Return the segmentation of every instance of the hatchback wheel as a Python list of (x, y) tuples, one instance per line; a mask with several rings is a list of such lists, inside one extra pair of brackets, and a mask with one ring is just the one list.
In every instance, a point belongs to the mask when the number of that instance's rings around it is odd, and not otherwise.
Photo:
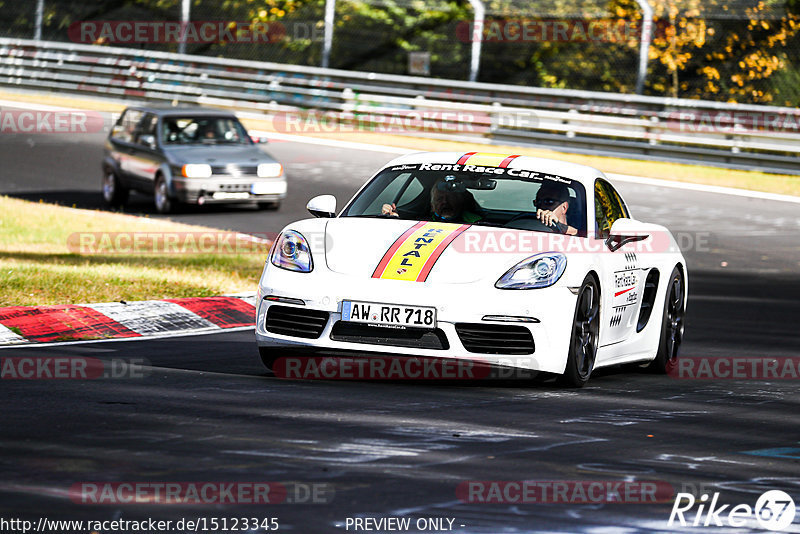
[(172, 202), (169, 197), (168, 190), (166, 182), (162, 176), (158, 176), (155, 186), (154, 199), (155, 207), (158, 213), (166, 214), (172, 211)]
[(122, 185), (114, 172), (109, 169), (104, 175), (102, 183), (102, 192), (104, 200), (109, 206), (117, 207), (121, 206), (127, 201), (129, 194), (129, 190)]

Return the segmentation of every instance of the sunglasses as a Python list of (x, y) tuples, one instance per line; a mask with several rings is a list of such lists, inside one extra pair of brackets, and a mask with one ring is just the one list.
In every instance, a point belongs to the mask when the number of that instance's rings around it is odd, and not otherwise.
[(542, 208), (554, 206), (564, 202), (558, 199), (548, 198), (536, 199), (536, 206)]

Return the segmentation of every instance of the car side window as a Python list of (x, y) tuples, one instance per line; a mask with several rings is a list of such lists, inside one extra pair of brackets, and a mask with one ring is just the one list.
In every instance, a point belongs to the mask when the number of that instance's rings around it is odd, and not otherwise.
[(424, 191), (424, 187), (417, 177), (414, 177), (411, 182), (405, 185), (406, 188), (399, 200), (397, 202), (398, 205), (402, 206), (410, 203), (419, 197)]
[[(368, 213), (380, 213), (383, 204), (395, 202), (397, 206), (402, 207), (406, 206), (420, 196), (424, 191), (424, 187), (416, 176), (412, 176), (411, 173), (404, 173), (399, 175), (386, 186), (379, 196), (377, 196), (367, 210)], [(398, 194), (401, 197), (397, 198)]]
[(623, 200), (613, 187), (606, 181), (598, 178), (595, 182), (595, 201), (596, 233), (599, 237), (606, 238), (612, 225), (617, 219), (629, 217), (629, 212)]
[(128, 109), (119, 118), (112, 131), (111, 137), (116, 140), (131, 143), (133, 143), (136, 132), (136, 128), (143, 116), (143, 111), (132, 109)]
[(156, 129), (158, 118), (155, 114), (148, 113), (140, 120), (139, 124), (136, 128), (135, 133), (134, 142), (141, 145), (145, 144), (142, 140), (142, 136), (151, 136), (155, 138), (157, 130)]

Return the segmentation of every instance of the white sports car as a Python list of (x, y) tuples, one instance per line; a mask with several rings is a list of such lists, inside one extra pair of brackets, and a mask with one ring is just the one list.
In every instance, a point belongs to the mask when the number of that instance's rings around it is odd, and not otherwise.
[(581, 387), (595, 368), (639, 361), (662, 373), (675, 363), (683, 334), (687, 289), (686, 262), (668, 229), (632, 219), (628, 207), (603, 173), (593, 168), (554, 160), (504, 154), (437, 152), (405, 155), (390, 162), (368, 181), (336, 216), (336, 199), (330, 195), (315, 196), (306, 207), (316, 217), (289, 224), (275, 240), (259, 283), (255, 336), (266, 367), (287, 354), (382, 355), (460, 359), (558, 374), (564, 384)]

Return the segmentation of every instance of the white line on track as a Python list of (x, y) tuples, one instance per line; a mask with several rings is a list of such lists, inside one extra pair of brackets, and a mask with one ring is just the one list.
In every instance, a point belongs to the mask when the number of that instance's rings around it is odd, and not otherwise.
[[(698, 184), (612, 173), (606, 173), (609, 178), (619, 181), (659, 187), (665, 187), (710, 193), (783, 202), (800, 203), (800, 197), (728, 187)], [(257, 136), (278, 140), (332, 147), (396, 154), (400, 155), (418, 152), (418, 150), (383, 145), (308, 137), (304, 136), (254, 130), (250, 131)], [(78, 109), (41, 104), (6, 100), (0, 100), (0, 107), (4, 106), (25, 109), (34, 109), (52, 111)], [(468, 143), (469, 139), (463, 141)]]
[(318, 145), (341, 148), (379, 152), (391, 153), (401, 155), (419, 152), (419, 150), (357, 142), (335, 140), (319, 138), (307, 137), (303, 136), (256, 130), (250, 130), (251, 133), (259, 137), (266, 137), (270, 139)]
[[(697, 191), (718, 194), (722, 194), (750, 198), (756, 198), (765, 200), (800, 203), (800, 197), (735, 188), (673, 181), (613, 173), (605, 173), (610, 179), (625, 182), (647, 185)], [(326, 146), (400, 154), (408, 154), (420, 151), (409, 149), (371, 144), (316, 138), (262, 131), (251, 131), (257, 136), (270, 138), (278, 140)]]
[(642, 185), (649, 185), (659, 187), (665, 187), (696, 191), (710, 193), (729, 195), (750, 198), (756, 198), (766, 200), (796, 203), (800, 203), (800, 197), (735, 188), (673, 181), (643, 177), (611, 173), (604, 173), (612, 180), (634, 183)]

